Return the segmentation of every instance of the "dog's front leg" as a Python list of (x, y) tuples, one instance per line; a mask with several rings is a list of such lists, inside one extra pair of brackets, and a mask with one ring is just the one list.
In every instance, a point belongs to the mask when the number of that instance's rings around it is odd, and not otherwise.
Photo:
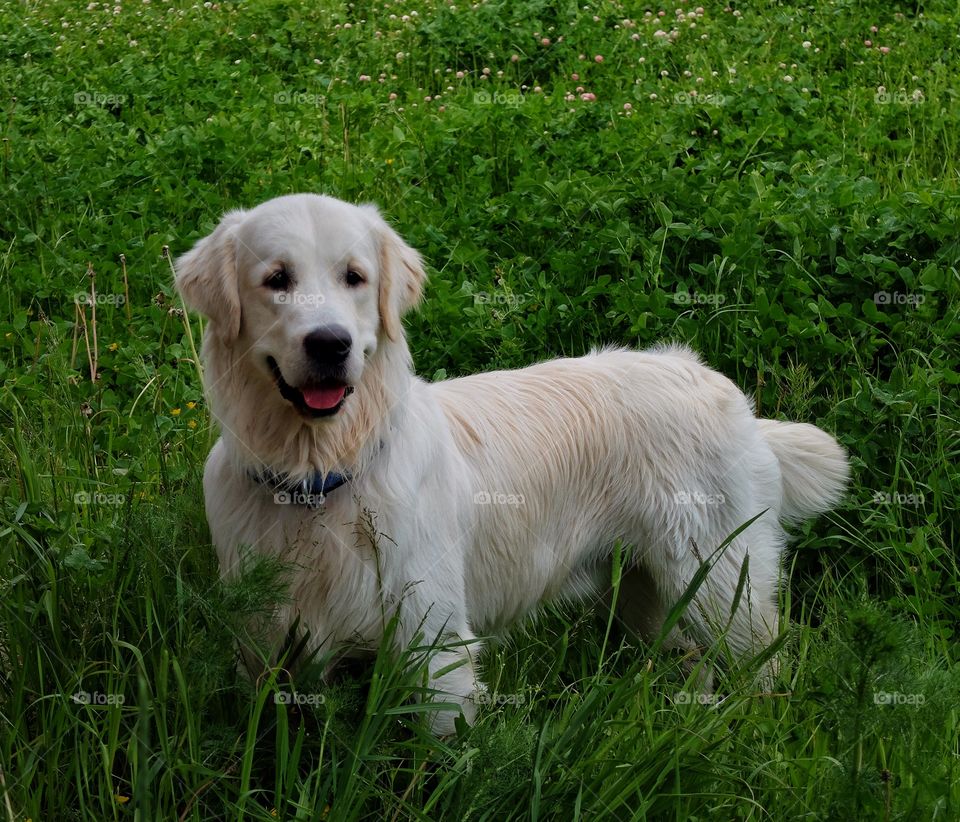
[(428, 697), (432, 702), (453, 704), (455, 708), (438, 707), (436, 711), (429, 711), (425, 717), (432, 732), (439, 737), (454, 734), (456, 717), (461, 714), (469, 725), (475, 721), (478, 692), (485, 689), (476, 676), (475, 658), (480, 653), (480, 643), (467, 628), (454, 633), (446, 633), (437, 643), (437, 651), (432, 651), (426, 667), (426, 681)]
[(428, 580), (423, 580), (403, 601), (396, 640), (398, 645), (405, 647), (415, 645), (426, 653), (426, 660), (419, 654), (414, 654), (414, 663), (422, 666), (424, 690), (419, 698), (423, 701), (449, 704), (426, 712), (426, 720), (431, 731), (438, 736), (454, 734), (456, 717), (462, 715), (470, 725), (474, 722), (477, 704), (477, 694), (485, 689), (477, 677), (476, 660), (482, 648), (481, 641), (476, 638), (467, 621), (462, 599), (453, 604), (442, 592), (435, 591), (431, 594)]

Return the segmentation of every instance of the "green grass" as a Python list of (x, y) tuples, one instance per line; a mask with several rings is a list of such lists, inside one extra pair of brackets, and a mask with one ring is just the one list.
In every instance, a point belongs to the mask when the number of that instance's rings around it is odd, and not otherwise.
[[(0, 815), (2, 820), (610, 819), (954, 819), (960, 817), (958, 485), (960, 321), (959, 14), (952, 3), (755, 4), (735, 14), (716, 3), (672, 31), (676, 3), (651, 22), (634, 2), (399, 3), (256, 2), (84, 4), (57, 1), (0, 5), (0, 84), (3, 88), (0, 223)], [(685, 340), (755, 397), (762, 415), (814, 422), (835, 433), (852, 454), (854, 485), (839, 511), (799, 530), (788, 560), (782, 607), (791, 618), (776, 693), (762, 696), (735, 674), (718, 683), (723, 700), (702, 705), (671, 655), (626, 641), (604, 611), (554, 607), (483, 656), (484, 675), (497, 701), (457, 737), (438, 743), (422, 730), (411, 698), (419, 684), (386, 654), (325, 684), (296, 682), (313, 704), (278, 704), (282, 673), (252, 684), (234, 673), (234, 639), (246, 619), (282, 597), (283, 570), (260, 564), (233, 586), (221, 586), (202, 511), (200, 476), (212, 436), (193, 351), (201, 326), (177, 313), (165, 245), (178, 255), (212, 228), (222, 211), (299, 189), (376, 202), (432, 266), (426, 303), (407, 323), (418, 372), (437, 378), (583, 352), (597, 344)], [(74, 296), (89, 292), (88, 263), (95, 273), (98, 379), (95, 383)], [(81, 690), (111, 704), (77, 704)]]

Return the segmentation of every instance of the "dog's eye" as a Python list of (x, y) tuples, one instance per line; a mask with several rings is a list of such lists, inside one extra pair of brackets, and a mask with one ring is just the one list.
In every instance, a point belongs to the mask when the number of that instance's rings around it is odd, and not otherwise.
[(279, 291), (288, 289), (290, 285), (290, 276), (287, 268), (283, 266), (273, 271), (263, 284), (270, 289)]
[(345, 278), (346, 284), (351, 287), (359, 286), (365, 282), (365, 277), (357, 271), (353, 269), (348, 269)]

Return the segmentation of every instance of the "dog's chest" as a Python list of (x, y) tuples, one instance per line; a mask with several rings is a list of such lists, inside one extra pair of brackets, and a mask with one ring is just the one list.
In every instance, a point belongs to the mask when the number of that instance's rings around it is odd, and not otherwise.
[(241, 476), (220, 473), (216, 464), (208, 464), (205, 486), (207, 515), (222, 574), (225, 579), (235, 578), (257, 556), (280, 560), (288, 593), (278, 608), (278, 622), (288, 622), (299, 616), (303, 624), (311, 626), (311, 632), (322, 644), (345, 641), (374, 644), (382, 631), (380, 603), (389, 604), (394, 598), (388, 587), (374, 521), (345, 487), (335, 490), (321, 507), (313, 508), (286, 500), (277, 500), (267, 488)]

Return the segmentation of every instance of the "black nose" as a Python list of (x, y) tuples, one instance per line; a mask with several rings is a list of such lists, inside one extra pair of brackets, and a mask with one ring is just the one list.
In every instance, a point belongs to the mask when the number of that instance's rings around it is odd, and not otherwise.
[(307, 355), (316, 365), (333, 366), (342, 364), (349, 355), (352, 341), (349, 331), (340, 325), (333, 325), (311, 331), (304, 339), (304, 348)]

